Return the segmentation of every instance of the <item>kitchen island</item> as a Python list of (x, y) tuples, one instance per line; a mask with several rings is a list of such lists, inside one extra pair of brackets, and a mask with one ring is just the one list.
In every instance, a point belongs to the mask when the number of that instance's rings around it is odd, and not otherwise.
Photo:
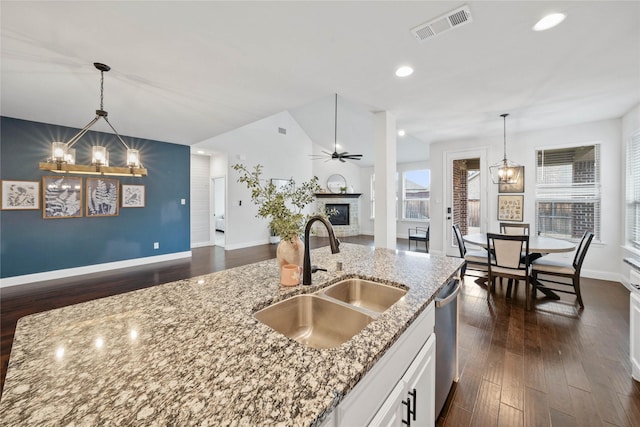
[[(328, 268), (313, 274), (313, 286), (281, 287), (275, 259), (28, 316), (18, 321), (0, 408), (0, 424), (5, 425), (302, 425), (318, 424), (337, 406), (430, 303), (439, 289), (462, 265), (462, 259), (382, 249), (343, 243), (339, 254), (332, 255), (327, 247), (312, 250), (312, 264)], [(312, 349), (289, 339), (256, 320), (254, 314), (257, 310), (297, 294), (314, 292), (346, 277), (372, 279), (409, 290), (404, 297), (347, 342), (334, 349)], [(336, 261), (342, 261), (343, 271), (336, 271)]]

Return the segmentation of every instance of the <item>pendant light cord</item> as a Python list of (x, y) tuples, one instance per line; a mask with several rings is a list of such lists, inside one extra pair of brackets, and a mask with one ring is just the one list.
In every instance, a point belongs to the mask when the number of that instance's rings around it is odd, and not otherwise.
[(100, 110), (104, 111), (103, 105), (104, 79), (104, 71), (101, 70), (101, 74), (100, 93)]
[(507, 159), (506, 148), (506, 118), (509, 114), (506, 113), (501, 115), (503, 118), (503, 152), (504, 156), (503, 160), (506, 164)]

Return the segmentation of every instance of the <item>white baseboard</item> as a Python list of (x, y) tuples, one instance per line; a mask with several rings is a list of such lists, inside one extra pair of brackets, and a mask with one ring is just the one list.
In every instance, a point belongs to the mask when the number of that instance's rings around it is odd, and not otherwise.
[(191, 243), (191, 248), (197, 248), (211, 246), (215, 246), (215, 243), (211, 242), (212, 241), (209, 241), (205, 242), (201, 242)]
[(265, 239), (256, 241), (249, 242), (245, 242), (237, 244), (228, 244), (228, 242), (225, 246), (225, 250), (229, 250), (240, 249), (250, 247), (267, 244), (271, 244), (270, 243), (268, 239)]
[(162, 255), (132, 259), (107, 263), (90, 265), (81, 267), (56, 270), (45, 272), (17, 276), (0, 279), (0, 288), (42, 281), (62, 278), (123, 268), (133, 267), (148, 264), (173, 260), (191, 257), (192, 255), (191, 251), (180, 252)]
[(583, 269), (580, 274), (584, 277), (596, 279), (609, 281), (620, 282), (625, 283), (622, 279), (622, 275), (617, 272), (609, 272), (597, 270), (587, 270)]

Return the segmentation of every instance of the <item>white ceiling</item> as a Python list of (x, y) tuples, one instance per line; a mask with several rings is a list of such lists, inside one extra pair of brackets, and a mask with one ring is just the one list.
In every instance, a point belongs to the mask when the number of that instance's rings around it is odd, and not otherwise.
[[(303, 112), (307, 105), (326, 102), (335, 93), (365, 113), (390, 110), (414, 141), (431, 142), (503, 133), (500, 113), (509, 112), (508, 132), (518, 132), (620, 117), (640, 101), (640, 2), (588, 1), (492, 1), (267, 2), (1, 2), (1, 114), (6, 116), (76, 127), (85, 126), (99, 105), (99, 73), (91, 64), (100, 61), (113, 67), (105, 76), (104, 108), (120, 134), (191, 145), (285, 110)], [(469, 5), (474, 21), (419, 44), (413, 37), (410, 29), (465, 4)], [(547, 12), (565, 11), (568, 19), (556, 28), (537, 34), (530, 27)], [(349, 152), (371, 153), (371, 139), (361, 138), (344, 143)], [(413, 66), (416, 73), (405, 79), (396, 78), (394, 71), (401, 63)], [(330, 144), (333, 140), (333, 121), (326, 121)]]

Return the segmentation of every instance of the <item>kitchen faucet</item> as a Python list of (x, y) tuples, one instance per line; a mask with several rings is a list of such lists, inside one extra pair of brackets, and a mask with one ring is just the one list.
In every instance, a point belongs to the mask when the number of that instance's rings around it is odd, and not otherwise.
[(339, 242), (334, 233), (331, 223), (324, 217), (316, 214), (309, 219), (305, 227), (304, 242), (305, 246), (304, 251), (303, 278), (303, 285), (312, 285), (312, 270), (310, 256), (310, 246), (309, 237), (312, 224), (316, 221), (322, 222), (327, 229), (329, 236), (331, 250), (332, 254), (339, 253)]

